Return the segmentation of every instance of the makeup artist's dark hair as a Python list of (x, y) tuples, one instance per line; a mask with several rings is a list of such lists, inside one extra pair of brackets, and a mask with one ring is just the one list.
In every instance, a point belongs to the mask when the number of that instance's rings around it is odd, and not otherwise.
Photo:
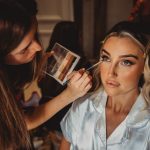
[(4, 60), (7, 55), (18, 46), (27, 34), (32, 28), (33, 24), (36, 20), (37, 6), (35, 0), (0, 0), (0, 107), (1, 105), (0, 114), (0, 149), (6, 150), (10, 149), (17, 150), (26, 150), (31, 149), (31, 146), (28, 132), (23, 113), (16, 100), (16, 95), (22, 90), (22, 86), (26, 83), (30, 82), (37, 76), (38, 68), (38, 63), (41, 57), (41, 52), (39, 52), (33, 61), (27, 64), (19, 65), (18, 66), (12, 65), (6, 65)]

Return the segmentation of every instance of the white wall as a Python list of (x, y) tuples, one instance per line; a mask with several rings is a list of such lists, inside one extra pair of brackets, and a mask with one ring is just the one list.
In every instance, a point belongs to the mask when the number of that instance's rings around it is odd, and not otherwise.
[(41, 36), (43, 43), (44, 48), (46, 48), (48, 45), (53, 28), (57, 22), (61, 21), (62, 20), (73, 20), (73, 1), (71, 0), (36, 0), (38, 4), (38, 9), (39, 9), (37, 17), (39, 25), (39, 32)]

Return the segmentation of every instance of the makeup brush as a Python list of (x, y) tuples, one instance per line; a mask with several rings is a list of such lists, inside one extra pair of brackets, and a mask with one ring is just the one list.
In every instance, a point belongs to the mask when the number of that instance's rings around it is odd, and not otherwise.
[(96, 63), (90, 67), (85, 70), (88, 71), (100, 64), (102, 61), (100, 59), (100, 61)]

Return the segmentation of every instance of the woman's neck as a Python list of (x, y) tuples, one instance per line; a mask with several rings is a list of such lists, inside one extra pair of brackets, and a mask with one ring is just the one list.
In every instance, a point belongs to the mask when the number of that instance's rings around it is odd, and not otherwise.
[(106, 108), (111, 109), (113, 112), (118, 113), (128, 113), (131, 109), (131, 108), (135, 102), (139, 94), (139, 91), (137, 89), (133, 89), (133, 90), (125, 94), (114, 96), (108, 96), (108, 99), (106, 104)]

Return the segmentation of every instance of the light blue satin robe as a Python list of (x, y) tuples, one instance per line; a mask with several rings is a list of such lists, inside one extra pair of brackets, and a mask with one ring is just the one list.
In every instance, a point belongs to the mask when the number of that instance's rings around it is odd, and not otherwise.
[[(130, 112), (123, 122), (115, 129), (108, 139), (106, 139), (106, 125), (105, 107), (107, 99), (107, 96), (105, 92), (99, 92), (91, 95), (87, 95), (84, 97), (74, 102), (71, 108), (61, 122), (61, 126), (63, 134), (66, 139), (71, 145), (70, 150), (150, 150), (150, 112), (144, 99), (141, 93), (138, 97)], [(123, 96), (122, 99), (123, 101)], [(115, 117), (114, 120), (115, 122)]]

